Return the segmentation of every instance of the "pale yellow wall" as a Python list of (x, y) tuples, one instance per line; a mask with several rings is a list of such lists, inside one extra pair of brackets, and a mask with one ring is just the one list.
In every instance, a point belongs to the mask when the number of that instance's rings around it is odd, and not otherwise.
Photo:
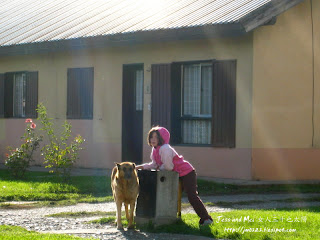
[(319, 148), (320, 146), (320, 1), (316, 0), (312, 0), (312, 6), (313, 12), (312, 10), (313, 26), (313, 39), (314, 45), (313, 43), (314, 53), (314, 107), (314, 128), (315, 126), (314, 135), (314, 147)]
[[(215, 59), (220, 60), (237, 59), (237, 98), (236, 149), (193, 148), (179, 147), (178, 151), (194, 164), (198, 171), (199, 175), (222, 177), (234, 177), (250, 179), (251, 171), (251, 129), (252, 67), (252, 35), (248, 34), (244, 37), (230, 39), (170, 42), (108, 48), (93, 50), (88, 50), (50, 54), (0, 58), (0, 72), (17, 71), (39, 71), (39, 101), (44, 102), (49, 111), (49, 115), (55, 118), (60, 125), (65, 120), (66, 110), (66, 102), (67, 68), (78, 67), (94, 67), (94, 113), (93, 120), (73, 120), (74, 132), (82, 134), (86, 139), (86, 151), (82, 152), (79, 166), (88, 167), (104, 167), (111, 168), (116, 162), (121, 160), (121, 133), (122, 111), (122, 64), (139, 63), (144, 63), (144, 86), (145, 90), (144, 101), (144, 132), (143, 136), (144, 148), (144, 161), (148, 161), (150, 150), (146, 143), (145, 139), (151, 124), (151, 113), (148, 109), (151, 99), (150, 89), (151, 81), (151, 74), (150, 70), (151, 64), (162, 63), (169, 63), (175, 61), (182, 61)], [(8, 125), (13, 126), (19, 120), (5, 119), (0, 119), (1, 140), (8, 139), (9, 132)], [(11, 142), (4, 140), (1, 144), (8, 144)], [(238, 154), (237, 149), (242, 149), (242, 154)], [(230, 171), (224, 170), (230, 166)], [(207, 168), (211, 165), (213, 169)], [(204, 150), (207, 154), (202, 154)]]
[[(253, 68), (253, 137), (253, 148), (308, 148), (312, 146), (313, 126), (312, 128), (313, 106), (313, 65), (312, 42), (312, 29), (310, 9), (310, 1), (303, 2), (279, 16), (275, 25), (261, 27), (254, 31)], [(319, 33), (319, 29), (316, 28), (319, 24), (319, 20), (320, 6), (319, 1), (313, 1), (316, 15), (318, 16), (315, 22), (315, 32)], [(316, 69), (315, 81), (315, 85), (319, 88), (320, 77)], [(319, 100), (319, 94), (315, 92)], [(316, 122), (314, 126), (320, 126)], [(319, 41), (315, 44), (319, 45)], [(317, 114), (319, 117), (319, 110)]]
[(252, 178), (263, 180), (319, 180), (319, 173), (320, 163), (319, 159), (320, 133), (320, 71), (319, 67), (320, 61), (320, 1), (316, 0), (311, 1), (306, 0), (279, 16), (275, 25), (261, 27), (254, 31), (253, 38), (253, 95), (252, 140), (253, 144), (252, 153)]

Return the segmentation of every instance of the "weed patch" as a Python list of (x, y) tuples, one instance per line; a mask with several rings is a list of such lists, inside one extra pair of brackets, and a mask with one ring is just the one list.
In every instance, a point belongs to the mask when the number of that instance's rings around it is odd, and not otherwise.
[(84, 217), (101, 216), (110, 215), (114, 216), (115, 214), (115, 212), (104, 212), (100, 211), (90, 212), (83, 211), (79, 212), (63, 212), (55, 214), (48, 215), (45, 217), (58, 217), (65, 218), (72, 217), (70, 218)]

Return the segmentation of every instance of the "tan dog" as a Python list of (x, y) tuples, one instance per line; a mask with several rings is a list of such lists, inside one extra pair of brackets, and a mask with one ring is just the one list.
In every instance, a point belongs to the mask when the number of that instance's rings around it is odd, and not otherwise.
[[(117, 229), (123, 229), (121, 221), (121, 214), (122, 202), (125, 206), (126, 217), (128, 221), (128, 228), (134, 228), (133, 221), (133, 216), (134, 212), (135, 204), (139, 191), (139, 182), (135, 168), (135, 164), (130, 162), (123, 162), (121, 163), (116, 163), (116, 166), (113, 168), (111, 178), (111, 185), (114, 199), (116, 203), (117, 209)], [(128, 205), (130, 205), (130, 215), (128, 209)]]

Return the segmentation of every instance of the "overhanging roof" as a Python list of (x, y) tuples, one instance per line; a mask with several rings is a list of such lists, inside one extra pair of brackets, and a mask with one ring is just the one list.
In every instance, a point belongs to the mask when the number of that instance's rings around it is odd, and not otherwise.
[(0, 55), (22, 54), (88, 47), (93, 47), (144, 42), (209, 38), (239, 36), (269, 22), (283, 12), (304, 0), (53, 0), (3, 0), (0, 9)]

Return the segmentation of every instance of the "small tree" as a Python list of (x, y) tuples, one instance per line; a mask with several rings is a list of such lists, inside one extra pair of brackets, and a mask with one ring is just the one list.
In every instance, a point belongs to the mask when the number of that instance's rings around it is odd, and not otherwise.
[(47, 111), (46, 107), (40, 102), (37, 109), (38, 114), (38, 118), (41, 122), (42, 126), (41, 130), (45, 131), (49, 141), (49, 144), (45, 145), (41, 150), (42, 154), (44, 157), (44, 162), (47, 168), (54, 168), (49, 172), (54, 172), (62, 177), (64, 181), (68, 181), (70, 178), (71, 171), (73, 168), (79, 155), (79, 150), (84, 149), (80, 146), (85, 140), (78, 134), (73, 140), (69, 140), (71, 133), (71, 124), (66, 121), (64, 123), (62, 126), (64, 130), (63, 131), (60, 136), (57, 136), (53, 127), (52, 118), (48, 118)]
[(6, 154), (7, 159), (5, 160), (5, 164), (11, 171), (12, 175), (16, 178), (23, 178), (32, 161), (34, 161), (33, 156), (34, 151), (39, 147), (39, 144), (42, 140), (42, 136), (37, 136), (35, 133), (36, 124), (30, 119), (26, 119), (27, 126), (24, 134), (21, 138), (22, 143), (21, 146), (16, 148), (8, 147), (10, 154)]

